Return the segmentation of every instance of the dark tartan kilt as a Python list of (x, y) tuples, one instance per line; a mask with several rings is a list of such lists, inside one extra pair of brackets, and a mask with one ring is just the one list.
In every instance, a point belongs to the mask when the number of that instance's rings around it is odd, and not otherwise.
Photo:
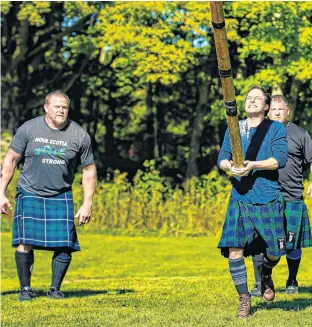
[(39, 249), (52, 250), (56, 248), (64, 247), (71, 248), (71, 251), (80, 251), (80, 248), (74, 223), (74, 211), (72, 190), (52, 197), (42, 197), (19, 188), (16, 197), (16, 206), (13, 221), (12, 244), (15, 248), (20, 244), (27, 244), (32, 245), (34, 249)]
[(244, 249), (244, 256), (266, 253), (271, 256), (281, 256), (286, 254), (286, 238), (284, 224), (284, 198), (280, 195), (277, 199), (267, 204), (257, 205), (244, 203), (231, 196), (229, 202), (226, 216), (221, 238), (218, 245), (223, 256), (228, 257), (229, 253), (229, 248), (240, 248)]
[(312, 247), (311, 231), (308, 213), (307, 207), (303, 200), (298, 200), (296, 201), (286, 201), (285, 212), (286, 224), (287, 250), (299, 249), (303, 247)]

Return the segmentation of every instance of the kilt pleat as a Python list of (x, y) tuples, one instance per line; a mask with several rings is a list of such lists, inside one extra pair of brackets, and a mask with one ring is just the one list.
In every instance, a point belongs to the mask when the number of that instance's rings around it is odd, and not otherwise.
[(271, 256), (281, 256), (286, 254), (286, 238), (284, 224), (284, 203), (282, 195), (275, 200), (267, 204), (256, 205), (244, 203), (232, 197), (230, 198), (221, 237), (218, 246), (224, 256), (228, 256), (228, 248), (244, 248), (244, 256), (252, 255), (264, 252)]
[(311, 235), (311, 231), (308, 213), (307, 207), (303, 200), (299, 200), (295, 201), (286, 201), (285, 213), (286, 223), (287, 250), (299, 249), (303, 247), (311, 247), (312, 245)]
[(12, 244), (15, 248), (20, 244), (27, 244), (31, 245), (36, 249), (52, 249), (62, 247), (68, 247), (75, 251), (80, 251), (80, 247), (74, 223), (74, 209), (72, 191), (65, 192), (53, 197), (42, 197), (19, 188), (17, 194), (15, 211), (13, 221)]

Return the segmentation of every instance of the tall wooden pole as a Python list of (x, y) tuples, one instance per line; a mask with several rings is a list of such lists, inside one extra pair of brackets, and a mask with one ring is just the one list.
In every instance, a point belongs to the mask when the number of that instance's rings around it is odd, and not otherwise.
[(239, 126), (235, 96), (235, 91), (234, 87), (228, 46), (223, 9), (223, 3), (220, 1), (210, 1), (212, 23), (216, 48), (219, 72), (220, 75), (226, 112), (232, 151), (233, 162), (235, 167), (239, 168), (243, 167), (243, 163), (244, 159), (243, 154)]

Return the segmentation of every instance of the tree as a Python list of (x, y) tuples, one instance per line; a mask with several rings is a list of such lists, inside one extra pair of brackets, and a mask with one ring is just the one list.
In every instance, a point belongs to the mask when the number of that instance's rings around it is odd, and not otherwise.
[(34, 2), (6, 2), (1, 4), (2, 24), (1, 52), (2, 76), (2, 94), (1, 101), (3, 113), (3, 126), (12, 132), (22, 122), (36, 115), (44, 102), (44, 97), (49, 90), (62, 86), (64, 91), (68, 91), (72, 86), (85, 65), (82, 58), (71, 67), (72, 71), (68, 72), (66, 65), (66, 58), (61, 49), (66, 36), (84, 29), (90, 22), (91, 14), (85, 10), (79, 3), (72, 5), (81, 13), (72, 24), (64, 20), (64, 2), (56, 2), (36, 1)]
[[(144, 169), (144, 160), (155, 160), (156, 168), (173, 181), (180, 182), (193, 176), (209, 172), (215, 164), (226, 126), (225, 113), (211, 27), (209, 2), (72, 2), (2, 2), (2, 96), (3, 128), (13, 132), (24, 121), (39, 114), (45, 95), (53, 89), (61, 89), (67, 92), (71, 100), (70, 117), (87, 129), (91, 136), (95, 152), (99, 175), (103, 179), (108, 172), (118, 169), (129, 174), (130, 179), (139, 169)], [(225, 14), (230, 53), (240, 117), (244, 117), (243, 104), (244, 96), (250, 84), (259, 83), (271, 91), (280, 89), (290, 101), (294, 116), (293, 120), (308, 129), (312, 130), (311, 57), (311, 2), (225, 2)]]

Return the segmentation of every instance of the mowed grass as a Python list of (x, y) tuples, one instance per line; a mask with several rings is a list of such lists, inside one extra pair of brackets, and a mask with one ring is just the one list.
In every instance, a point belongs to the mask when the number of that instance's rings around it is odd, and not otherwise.
[[(31, 302), (21, 303), (17, 301), (18, 284), (10, 233), (2, 233), (2, 326), (30, 327), (35, 326), (66, 326), (70, 327), (95, 326), (202, 326), (210, 327), (235, 326), (283, 327), (288, 326), (312, 326), (312, 249), (305, 249), (299, 274), (300, 294), (295, 296), (287, 296), (284, 289), (287, 273), (286, 261), (284, 257), (274, 272), (274, 279), (277, 289), (277, 295), (274, 303), (267, 304), (261, 299), (252, 299), (253, 315), (245, 320), (237, 320), (235, 316), (238, 303), (236, 293), (229, 274), (227, 260), (221, 257), (216, 247), (218, 238), (210, 238), (127, 237), (89, 234), (80, 234), (80, 241), (83, 251), (73, 254), (73, 259), (62, 288), (67, 298), (60, 301), (48, 299), (45, 294), (50, 282), (51, 274), (50, 270), (52, 253), (36, 250), (32, 284), (39, 297)], [(251, 259), (247, 260), (249, 287), (253, 286), (253, 273)]]

